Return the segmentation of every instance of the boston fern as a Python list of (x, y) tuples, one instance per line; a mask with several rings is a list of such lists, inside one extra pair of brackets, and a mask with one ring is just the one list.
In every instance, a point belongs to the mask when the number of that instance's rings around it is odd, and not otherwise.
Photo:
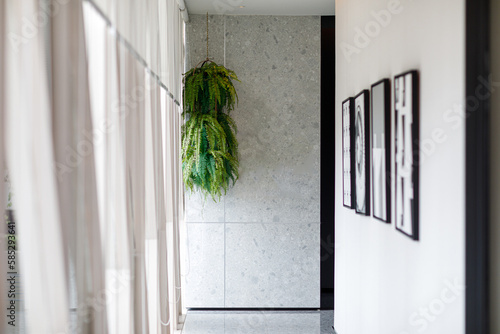
[(196, 67), (184, 74), (184, 88), (183, 95), (184, 107), (183, 116), (186, 121), (182, 128), (182, 166), (184, 183), (189, 191), (198, 190), (206, 197), (210, 195), (216, 202), (239, 177), (238, 145), (236, 137), (237, 126), (228, 113), (233, 110), (238, 97), (231, 80), (239, 80), (234, 72), (211, 61), (205, 61), (200, 67)]

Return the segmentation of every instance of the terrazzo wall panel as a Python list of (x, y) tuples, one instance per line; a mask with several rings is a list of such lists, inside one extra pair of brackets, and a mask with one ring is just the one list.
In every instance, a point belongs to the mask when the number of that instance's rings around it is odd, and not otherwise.
[[(188, 226), (188, 255), (189, 271), (186, 275), (186, 307), (320, 307), (320, 131), (320, 17), (234, 16), (210, 15), (209, 20), (209, 55), (214, 61), (235, 71), (242, 82), (236, 84), (240, 104), (232, 114), (237, 124), (240, 153), (240, 179), (219, 204), (209, 200), (205, 203), (197, 193), (186, 197), (186, 219)], [(206, 58), (206, 15), (191, 15), (187, 30), (188, 65), (194, 66)]]

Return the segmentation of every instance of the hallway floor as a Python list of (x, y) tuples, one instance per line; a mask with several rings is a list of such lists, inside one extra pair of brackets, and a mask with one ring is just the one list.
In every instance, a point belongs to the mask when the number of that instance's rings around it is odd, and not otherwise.
[(333, 311), (257, 311), (188, 311), (184, 327), (182, 334), (253, 334), (257, 333), (262, 334), (330, 334), (334, 333), (332, 328), (333, 320)]

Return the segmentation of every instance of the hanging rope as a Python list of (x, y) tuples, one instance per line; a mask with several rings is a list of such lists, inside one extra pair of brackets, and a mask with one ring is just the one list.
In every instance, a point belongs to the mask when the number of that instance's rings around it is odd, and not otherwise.
[(206, 41), (207, 45), (207, 61), (209, 58), (209, 20), (208, 13), (207, 11), (206, 18), (206, 22), (207, 30), (206, 28), (207, 34), (207, 39), (206, 37), (207, 43)]
[(206, 18), (206, 56), (207, 54), (206, 59), (197, 64), (194, 68), (195, 68), (195, 70), (199, 67), (201, 67), (207, 63), (210, 62), (210, 63), (214, 62), (209, 58), (209, 18), (208, 13), (207, 11)]

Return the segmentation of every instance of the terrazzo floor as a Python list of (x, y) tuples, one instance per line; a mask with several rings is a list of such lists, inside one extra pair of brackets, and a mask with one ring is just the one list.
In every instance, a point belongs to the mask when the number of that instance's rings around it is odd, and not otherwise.
[(332, 328), (333, 322), (333, 311), (188, 311), (182, 334), (287, 334), (335, 334)]

